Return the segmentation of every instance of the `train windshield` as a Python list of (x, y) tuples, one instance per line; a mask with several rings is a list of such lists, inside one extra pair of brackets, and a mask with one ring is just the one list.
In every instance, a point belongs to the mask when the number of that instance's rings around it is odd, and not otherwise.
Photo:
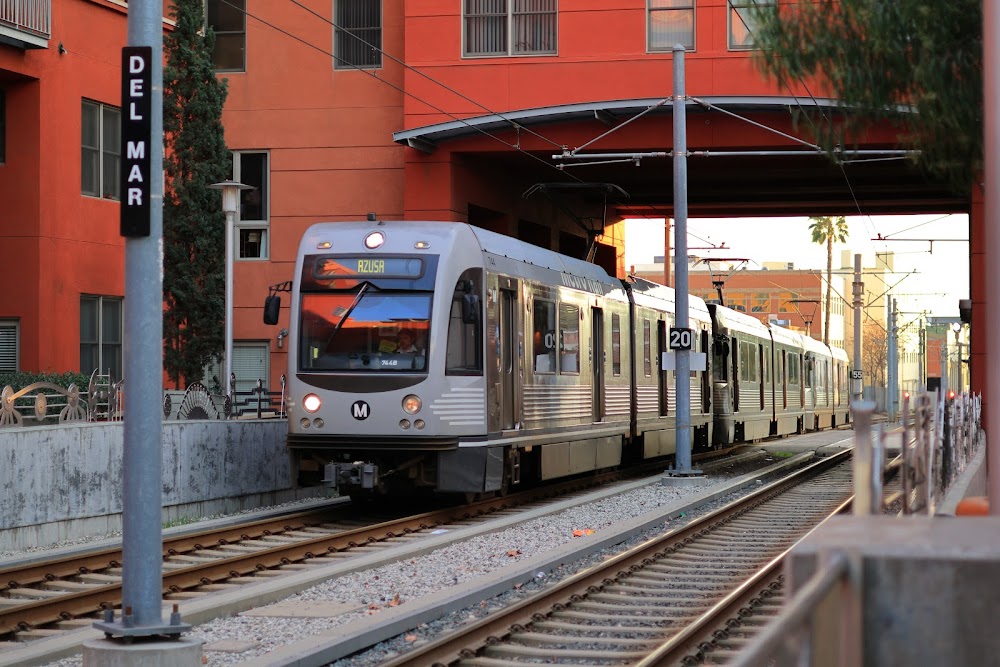
[(301, 294), (301, 310), (302, 314), (299, 359), (299, 371), (404, 372), (425, 372), (427, 367), (426, 349), (430, 331), (431, 294), (427, 292), (387, 292), (378, 290), (366, 282), (352, 292)]

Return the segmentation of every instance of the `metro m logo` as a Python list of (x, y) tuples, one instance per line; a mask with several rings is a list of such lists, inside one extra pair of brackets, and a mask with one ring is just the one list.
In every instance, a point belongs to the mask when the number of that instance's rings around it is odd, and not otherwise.
[(357, 420), (366, 420), (369, 416), (370, 410), (370, 406), (364, 401), (359, 400), (354, 402), (351, 406), (351, 415)]

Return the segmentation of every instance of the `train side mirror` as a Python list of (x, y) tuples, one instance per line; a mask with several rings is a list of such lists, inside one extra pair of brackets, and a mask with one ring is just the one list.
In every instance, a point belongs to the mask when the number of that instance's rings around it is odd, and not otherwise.
[(479, 308), (480, 300), (478, 295), (466, 293), (462, 299), (462, 321), (466, 324), (476, 324), (479, 320)]
[(263, 320), (264, 324), (269, 325), (278, 325), (281, 297), (275, 294), (265, 297)]

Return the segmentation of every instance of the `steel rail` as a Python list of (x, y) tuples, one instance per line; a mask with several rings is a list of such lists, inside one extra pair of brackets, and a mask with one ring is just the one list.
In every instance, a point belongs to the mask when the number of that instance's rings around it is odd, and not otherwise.
[(853, 495), (830, 513), (828, 517), (763, 567), (683, 630), (665, 642), (645, 659), (638, 663), (633, 667), (659, 667), (665, 665), (676, 665), (685, 654), (695, 651), (706, 631), (717, 625), (720, 620), (731, 617), (750, 600), (758, 596), (762, 586), (777, 576), (785, 560), (795, 547), (832, 517), (850, 511), (853, 501)]
[[(253, 541), (260, 550), (226, 557), (213, 557), (211, 561), (163, 571), (163, 596), (211, 584), (218, 583), (296, 562), (300, 562), (432, 528), (447, 523), (485, 516), (493, 512), (590, 488), (649, 468), (662, 469), (663, 463), (646, 463), (631, 468), (541, 487), (502, 497), (483, 500), (458, 508), (445, 508), (336, 533), (307, 538), (298, 537), (286, 543), (276, 543), (270, 548), (260, 546), (260, 538), (280, 539), (281, 532), (306, 529), (308, 517), (328, 515), (331, 509), (311, 510), (219, 529), (210, 529), (168, 539), (164, 543), (164, 558), (207, 549)], [(0, 636), (102, 612), (120, 606), (122, 583), (118, 582), (94, 583), (75, 591), (42, 590), (53, 595), (44, 599), (0, 606)], [(0, 588), (11, 601), (16, 589), (121, 567), (122, 549), (112, 548), (75, 557), (64, 557), (23, 567), (0, 568), (0, 581), (7, 582)], [(703, 459), (723, 459), (731, 450), (702, 454)]]
[(596, 592), (604, 584), (611, 583), (615, 575), (637, 571), (653, 561), (666, 555), (679, 546), (692, 543), (700, 536), (709, 533), (714, 525), (737, 517), (800, 484), (802, 480), (839, 465), (850, 456), (852, 450), (848, 449), (809, 465), (784, 478), (771, 483), (745, 497), (734, 501), (685, 526), (676, 529), (565, 579), (499, 612), (488, 616), (440, 639), (384, 663), (383, 667), (425, 667), (429, 665), (448, 665), (465, 658), (474, 657), (469, 647), (496, 643), (513, 631), (521, 630), (554, 609), (562, 609), (565, 602), (572, 599), (582, 591)]

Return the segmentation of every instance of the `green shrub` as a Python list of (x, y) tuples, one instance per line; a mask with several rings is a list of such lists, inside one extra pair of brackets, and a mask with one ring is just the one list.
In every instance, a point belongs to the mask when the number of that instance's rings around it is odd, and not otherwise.
[(66, 388), (75, 383), (81, 391), (87, 391), (90, 377), (77, 372), (68, 371), (61, 373), (17, 372), (13, 373), (0, 373), (0, 390), (7, 385), (11, 386), (15, 392), (31, 384), (38, 382), (48, 382)]

